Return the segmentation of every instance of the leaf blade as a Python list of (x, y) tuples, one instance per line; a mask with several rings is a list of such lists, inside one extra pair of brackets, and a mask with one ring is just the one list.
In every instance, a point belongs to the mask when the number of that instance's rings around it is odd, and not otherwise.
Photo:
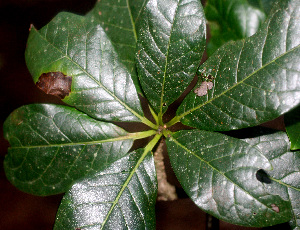
[(207, 51), (209, 56), (218, 48), (222, 45), (231, 40), (237, 40), (249, 37), (255, 33), (265, 19), (265, 15), (262, 9), (257, 8), (252, 6), (247, 0), (233, 0), (224, 2), (219, 0), (209, 0), (205, 7), (205, 15), (209, 22), (211, 37), (207, 47)]
[(298, 105), (298, 107), (294, 109), (288, 113), (284, 115), (284, 120), (287, 133), (291, 142), (291, 150), (295, 150), (300, 149), (300, 108)]
[(143, 12), (142, 18), (137, 27), (138, 34), (137, 49), (137, 67), (141, 84), (145, 94), (156, 112), (162, 115), (170, 104), (176, 100), (185, 89), (194, 77), (197, 68), (200, 63), (205, 44), (205, 20), (203, 10), (200, 1), (196, 0), (182, 1), (183, 0), (173, 1), (165, 1), (149, 0)]
[[(213, 77), (214, 87), (206, 96), (198, 97), (192, 92), (187, 96), (177, 111), (177, 116), (184, 124), (201, 129), (212, 130), (228, 130), (241, 128), (256, 125), (275, 118), (299, 104), (300, 100), (300, 86), (299, 84), (300, 66), (298, 61), (300, 53), (300, 42), (297, 35), (300, 31), (299, 14), (299, 2), (291, 0), (289, 1), (280, 1), (270, 17), (256, 34), (249, 38), (240, 41), (229, 43), (218, 50), (199, 70), (205, 76), (209, 76)], [(200, 78), (199, 85), (203, 79)]]
[(115, 1), (107, 0), (103, 0), (97, 2), (95, 6), (87, 15), (99, 23), (105, 30), (107, 35), (111, 40), (119, 55), (122, 62), (127, 68), (131, 75), (137, 89), (138, 93), (142, 93), (138, 79), (137, 72), (135, 64), (135, 56), (137, 36), (136, 33), (136, 25), (142, 10), (147, 0), (132, 1), (128, 0)]
[(298, 151), (290, 152), (290, 143), (286, 133), (282, 132), (275, 132), (277, 133), (266, 135), (261, 135), (258, 137), (249, 139), (245, 139), (244, 141), (253, 145), (260, 149), (263, 154), (269, 159), (273, 166), (274, 170), (268, 172), (266, 176), (270, 182), (265, 185), (265, 190), (272, 194), (278, 194), (286, 200), (290, 202), (291, 208), (291, 214), (292, 212), (290, 223), (292, 229), (299, 229), (300, 227), (299, 221), (300, 221), (299, 213), (300, 205), (299, 197), (300, 195), (300, 172), (299, 168), (300, 160), (300, 152)]
[[(278, 196), (271, 196), (265, 192), (264, 188), (260, 182), (256, 179), (256, 172), (261, 168), (268, 170), (271, 166), (267, 159), (255, 148), (250, 145), (244, 145), (243, 141), (220, 134), (203, 131), (191, 130), (193, 131), (180, 131), (174, 134), (167, 143), (171, 164), (178, 179), (186, 192), (196, 204), (207, 212), (223, 220), (234, 224), (246, 226), (259, 227), (280, 223), (288, 221), (290, 217), (289, 204)], [(281, 213), (277, 213), (273, 211), (271, 205), (274, 202), (289, 208)]]
[(72, 77), (72, 85), (70, 94), (62, 100), (95, 118), (110, 121), (142, 121), (143, 114), (135, 88), (130, 75), (121, 62), (110, 41), (102, 28), (87, 18), (67, 13), (60, 13), (46, 26), (39, 31), (32, 27), (28, 40), (28, 45), (25, 54), (27, 66), (33, 77), (34, 82), (38, 82), (39, 78), (42, 73), (55, 72), (62, 72), (64, 75)]
[(39, 104), (35, 105), (24, 106), (14, 111), (4, 123), (4, 132), (5, 138), (9, 141), (11, 146), (9, 149), (4, 162), (4, 166), (7, 177), (14, 185), (23, 191), (38, 195), (48, 195), (64, 192), (71, 186), (74, 181), (98, 170), (106, 167), (126, 154), (132, 146), (133, 140), (131, 136), (127, 132), (115, 125), (103, 122), (97, 121), (74, 109), (69, 107), (54, 105)]
[[(65, 196), (59, 209), (56, 222), (54, 229), (76, 229), (74, 228), (86, 229), (155, 229), (155, 219), (154, 208), (156, 197), (156, 190), (157, 190), (155, 169), (153, 157), (149, 152), (141, 149), (123, 158), (116, 162), (110, 167), (104, 171), (96, 174), (90, 178), (85, 179), (75, 184)], [(92, 219), (90, 216), (91, 210), (93, 210), (94, 215)], [(76, 206), (81, 209), (81, 213), (76, 210)]]

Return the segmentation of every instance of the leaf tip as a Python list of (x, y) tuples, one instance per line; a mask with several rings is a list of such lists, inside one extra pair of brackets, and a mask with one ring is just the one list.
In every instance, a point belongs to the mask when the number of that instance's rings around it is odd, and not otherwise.
[(29, 30), (30, 32), (32, 28), (35, 28), (33, 24), (30, 24)]

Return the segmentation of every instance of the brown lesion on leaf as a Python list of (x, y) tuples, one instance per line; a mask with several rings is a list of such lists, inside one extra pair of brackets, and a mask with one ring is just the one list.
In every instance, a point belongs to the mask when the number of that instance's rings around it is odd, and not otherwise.
[(60, 99), (64, 99), (67, 95), (68, 96), (71, 91), (72, 77), (64, 75), (63, 73), (59, 72), (47, 72), (49, 73), (44, 73), (40, 76), (38, 81), (36, 84), (36, 86), (47, 94), (53, 95), (59, 97)]
[(277, 213), (281, 212), (280, 211), (279, 207), (275, 204), (271, 204), (271, 206), (272, 210), (276, 212)]

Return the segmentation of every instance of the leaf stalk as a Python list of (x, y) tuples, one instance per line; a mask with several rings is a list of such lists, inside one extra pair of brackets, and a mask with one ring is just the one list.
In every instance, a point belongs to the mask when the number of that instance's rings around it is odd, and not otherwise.
[(162, 135), (163, 134), (157, 134), (148, 144), (145, 148), (143, 153), (139, 159), (135, 166), (130, 173), (127, 179), (123, 185), (121, 189), (113, 203), (101, 227), (101, 229), (104, 229), (110, 215), (114, 208), (117, 204), (126, 187), (127, 187), (134, 174), (135, 174), (138, 168), (143, 161), (144, 159), (147, 155), (154, 147), (157, 143)]
[(174, 118), (167, 123), (166, 124), (167, 128), (172, 126), (177, 123), (180, 122), (181, 117), (177, 116), (174, 117)]

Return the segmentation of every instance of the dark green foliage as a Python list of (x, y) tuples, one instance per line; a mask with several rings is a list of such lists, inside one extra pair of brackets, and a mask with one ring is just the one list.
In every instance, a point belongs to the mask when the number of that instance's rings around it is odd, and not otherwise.
[[(172, 166), (184, 190), (199, 207), (218, 218), (235, 224), (256, 227), (268, 226), (289, 221), (293, 229), (299, 229), (300, 189), (299, 152), (290, 150), (299, 149), (300, 59), (300, 2), (296, 0), (280, 0), (276, 1), (252, 0), (225, 1), (209, 0), (205, 10), (212, 34), (212, 38), (208, 47), (210, 58), (199, 67), (200, 61), (206, 46), (206, 20), (200, 0), (100, 0), (86, 16), (80, 16), (69, 13), (60, 13), (51, 22), (41, 29), (31, 28), (26, 51), (26, 63), (35, 83), (47, 93), (55, 95), (64, 95), (62, 101), (73, 107), (41, 104), (24, 106), (11, 113), (4, 125), (4, 134), (10, 145), (4, 164), (6, 174), (9, 180), (22, 191), (43, 196), (66, 192), (58, 211), (55, 229), (89, 229), (155, 229), (155, 204), (157, 189), (156, 173), (152, 153), (161, 137), (165, 138)], [(288, 112), (286, 122), (289, 139), (285, 133), (259, 133), (247, 139), (235, 138), (212, 131), (226, 131), (254, 126), (273, 119)], [(179, 107), (174, 118), (166, 122), (163, 116), (171, 104), (178, 99), (192, 81), (197, 71), (199, 76), (196, 86), (188, 94)], [(130, 133), (113, 124), (114, 121), (129, 122), (141, 122), (150, 127), (147, 131)], [(155, 123), (145, 117), (140, 104), (138, 93), (147, 98)], [(154, 136), (144, 149), (130, 150), (134, 140)], [(168, 129), (179, 121), (196, 129), (173, 132)], [(63, 87), (71, 82), (71, 88)]]
[(264, 21), (266, 17), (262, 9), (259, 8), (260, 4), (255, 4), (251, 5), (247, 0), (208, 0), (205, 9), (205, 14), (210, 26), (210, 32), (211, 38), (208, 44), (207, 49), (209, 56), (218, 48), (225, 43), (232, 40), (234, 41), (248, 37), (252, 35), (257, 31), (260, 26)]
[(300, 149), (300, 106), (298, 106), (298, 107), (289, 112), (290, 113), (285, 114), (285, 122), (287, 133), (290, 139), (291, 143), (291, 149), (294, 150)]

